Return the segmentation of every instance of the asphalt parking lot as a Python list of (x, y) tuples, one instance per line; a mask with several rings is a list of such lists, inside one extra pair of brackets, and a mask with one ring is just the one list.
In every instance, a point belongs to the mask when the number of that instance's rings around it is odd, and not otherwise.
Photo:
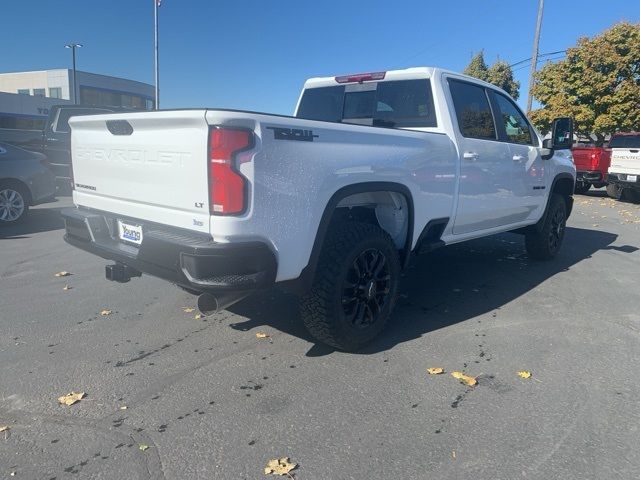
[[(259, 294), (231, 307), (230, 311), (200, 320), (183, 308), (196, 306), (192, 296), (160, 280), (145, 276), (124, 285), (104, 281), (104, 261), (64, 244), (58, 211), (71, 203), (68, 197), (34, 209), (26, 224), (0, 230), (0, 426), (10, 427), (0, 434), (0, 478), (54, 479), (73, 478), (134, 479), (157, 478), (264, 479), (263, 469), (269, 459), (286, 456), (300, 465), (292, 473), (296, 479), (640, 479), (640, 429), (638, 365), (640, 361), (640, 205), (610, 200), (600, 190), (577, 197), (562, 251), (552, 263), (528, 261), (519, 235), (506, 234), (446, 248), (415, 260), (405, 275), (393, 324), (377, 342), (358, 354), (342, 353), (314, 344), (300, 323), (295, 297), (276, 291)], [(478, 377), (479, 385), (467, 388), (448, 374), (457, 369)], [(86, 391), (86, 397), (72, 406), (60, 406), (56, 398), (71, 391)], [(427, 375), (427, 367), (444, 367), (443, 375)], [(533, 372), (528, 380), (516, 375), (520, 369)], [(65, 270), (73, 274), (59, 279), (53, 274)]]

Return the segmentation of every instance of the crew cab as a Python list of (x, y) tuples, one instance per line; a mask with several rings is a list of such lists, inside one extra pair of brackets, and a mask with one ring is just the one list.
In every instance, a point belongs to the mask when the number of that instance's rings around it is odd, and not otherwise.
[(105, 268), (108, 279), (123, 282), (145, 273), (163, 278), (199, 296), (197, 305), (205, 315), (226, 307), (253, 292), (277, 285), (300, 293), (302, 321), (317, 339), (342, 350), (355, 350), (373, 339), (387, 324), (395, 304), (401, 272), (413, 253), (422, 254), (441, 246), (507, 231), (523, 232), (528, 253), (532, 258), (549, 259), (558, 254), (572, 206), (576, 170), (571, 159), (572, 119), (555, 120), (552, 137), (544, 142), (515, 102), (504, 91), (483, 81), (437, 68), (422, 68), (310, 79), (305, 83), (294, 116), (216, 109), (174, 110), (71, 118), (75, 208), (64, 210), (67, 243), (115, 262)]
[(577, 174), (576, 180), (575, 193), (582, 194), (586, 193), (591, 187), (600, 188), (607, 185), (607, 175), (611, 160), (611, 153), (609, 149), (591, 142), (581, 142), (575, 144), (572, 149), (572, 154), (576, 168)]
[(640, 201), (640, 132), (631, 132), (629, 133), (617, 133), (612, 136), (609, 143), (609, 147), (611, 151), (611, 164), (608, 171), (608, 180), (611, 186), (608, 191), (613, 197), (619, 197), (625, 190), (629, 193), (632, 200), (636, 201)]

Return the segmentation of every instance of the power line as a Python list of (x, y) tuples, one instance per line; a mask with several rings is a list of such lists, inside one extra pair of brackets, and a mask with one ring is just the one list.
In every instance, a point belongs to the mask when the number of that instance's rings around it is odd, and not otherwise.
[[(564, 55), (558, 55), (560, 56), (550, 58), (540, 59), (536, 63), (539, 64), (545, 61), (549, 61), (558, 60), (564, 57)], [(529, 67), (529, 65), (523, 65), (516, 68), (511, 71), (515, 72)]]
[[(562, 53), (566, 53), (566, 50), (559, 50), (561, 51), (550, 52), (538, 55), (538, 58), (546, 57), (549, 56)], [(530, 62), (532, 59), (532, 57), (525, 59), (510, 65), (508, 66), (513, 67), (521, 64)]]

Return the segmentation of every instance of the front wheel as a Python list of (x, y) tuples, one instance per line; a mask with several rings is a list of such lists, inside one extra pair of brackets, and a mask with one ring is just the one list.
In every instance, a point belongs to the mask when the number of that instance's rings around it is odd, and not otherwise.
[(303, 322), (311, 334), (320, 341), (341, 350), (353, 352), (368, 343), (383, 330), (395, 305), (401, 268), (396, 247), (388, 234), (377, 226), (365, 223), (354, 222), (343, 225), (327, 239), (321, 253), (315, 277), (310, 291), (301, 298), (300, 309)]
[(535, 259), (546, 260), (553, 258), (558, 252), (560, 248), (565, 234), (567, 215), (567, 207), (564, 198), (558, 194), (552, 194), (544, 220), (541, 228), (535, 228), (525, 234), (525, 244), (527, 252), (530, 257)]

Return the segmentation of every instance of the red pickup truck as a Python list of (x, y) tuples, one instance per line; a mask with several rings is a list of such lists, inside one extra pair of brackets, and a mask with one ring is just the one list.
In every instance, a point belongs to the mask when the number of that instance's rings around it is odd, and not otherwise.
[(607, 175), (611, 160), (611, 151), (607, 148), (590, 143), (576, 143), (572, 149), (572, 153), (577, 172), (575, 188), (575, 193), (580, 194), (586, 193), (593, 184), (597, 189), (607, 185)]

